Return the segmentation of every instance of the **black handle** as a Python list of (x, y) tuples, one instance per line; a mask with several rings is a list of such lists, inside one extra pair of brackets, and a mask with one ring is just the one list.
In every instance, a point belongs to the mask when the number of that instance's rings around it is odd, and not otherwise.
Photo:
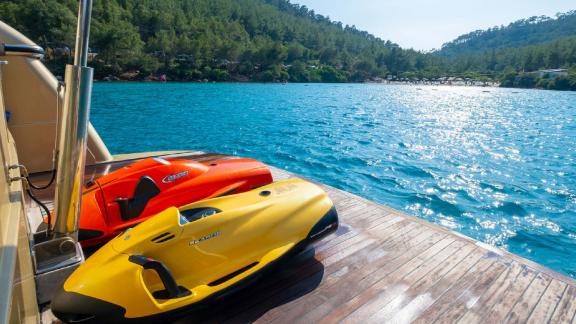
[(157, 260), (140, 255), (129, 255), (129, 261), (136, 264), (141, 266), (145, 269), (150, 269), (156, 271), (162, 282), (165, 288), (165, 292), (168, 294), (160, 294), (162, 295), (166, 295), (167, 299), (178, 298), (190, 295), (190, 291), (182, 287), (178, 286), (174, 278), (168, 268), (161, 262)]

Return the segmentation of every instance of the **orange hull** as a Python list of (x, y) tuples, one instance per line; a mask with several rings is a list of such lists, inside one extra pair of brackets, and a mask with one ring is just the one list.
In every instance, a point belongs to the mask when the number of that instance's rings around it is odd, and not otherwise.
[(199, 200), (243, 192), (271, 183), (273, 179), (268, 168), (261, 162), (251, 159), (224, 159), (205, 162), (174, 158), (149, 158), (131, 164), (85, 184), (81, 209), (79, 239), (84, 247), (95, 246), (106, 242), (125, 230), (134, 226), (165, 209), (172, 206), (179, 207)]

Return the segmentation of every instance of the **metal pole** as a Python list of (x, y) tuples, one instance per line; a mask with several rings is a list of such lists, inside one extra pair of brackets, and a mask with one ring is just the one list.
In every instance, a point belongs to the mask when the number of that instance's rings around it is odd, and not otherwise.
[(63, 120), (60, 124), (59, 137), (59, 147), (54, 214), (56, 219), (53, 228), (55, 237), (67, 236), (77, 241), (79, 217), (82, 192), (82, 183), (84, 175), (87, 137), (93, 76), (93, 69), (87, 67), (89, 37), (92, 6), (92, 0), (80, 0), (76, 41), (74, 65), (67, 65), (65, 77), (65, 93), (63, 111)]
[(79, 66), (86, 67), (87, 65), (88, 51), (92, 8), (92, 0), (81, 0), (79, 5), (79, 9), (77, 31), (76, 41), (75, 48), (75, 52), (74, 65)]

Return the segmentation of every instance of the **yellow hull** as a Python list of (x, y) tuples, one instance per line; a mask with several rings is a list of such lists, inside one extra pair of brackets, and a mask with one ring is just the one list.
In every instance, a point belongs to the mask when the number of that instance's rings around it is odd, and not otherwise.
[(67, 279), (62, 290), (52, 302), (52, 311), (63, 320), (74, 321), (112, 322), (150, 317), (174, 311), (209, 300), (258, 274), (302, 247), (335, 231), (337, 227), (337, 216), (333, 204), (324, 191), (315, 185), (301, 180), (289, 180), (276, 183), (242, 194), (207, 200), (189, 205), (180, 209), (170, 208), (114, 239), (92, 256)]

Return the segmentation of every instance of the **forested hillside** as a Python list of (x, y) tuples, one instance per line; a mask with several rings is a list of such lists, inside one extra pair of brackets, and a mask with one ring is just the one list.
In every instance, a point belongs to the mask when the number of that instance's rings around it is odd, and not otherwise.
[[(406, 81), (429, 80), (445, 80), (449, 77), (489, 81), (500, 80), (505, 86), (576, 90), (576, 12), (562, 14), (554, 19), (539, 17), (514, 22), (508, 26), (470, 33), (444, 45), (441, 51), (425, 53), (400, 48), (395, 44), (331, 19), (305, 7), (282, 0), (95, 0), (94, 5), (90, 65), (96, 68), (96, 79), (111, 79), (136, 80), (157, 79), (164, 75), (171, 81), (353, 82), (378, 81), (387, 78)], [(13, 26), (47, 49), (46, 63), (55, 74), (62, 75), (65, 63), (70, 62), (75, 33), (77, 0), (1, 0), (0, 5), (0, 19)], [(552, 79), (528, 72), (559, 68), (566, 69), (571, 74)]]
[[(91, 46), (97, 55), (92, 63), (97, 69), (98, 78), (110, 75), (116, 76), (128, 71), (139, 71), (138, 78), (161, 73), (174, 80), (220, 80), (293, 81), (297, 82), (314, 81), (335, 82), (362, 81), (375, 77), (384, 77), (389, 73), (397, 73), (413, 69), (419, 53), (400, 49), (393, 43), (379, 39), (366, 32), (335, 22), (304, 7), (282, 0), (97, 0), (94, 4)], [(77, 0), (4, 0), (0, 5), (0, 18), (21, 31), (43, 46), (58, 49), (48, 58), (54, 63), (61, 63), (64, 47), (72, 47)], [(51, 64), (55, 69), (62, 64)]]
[[(483, 31), (476, 31), (459, 37), (454, 41), (444, 44), (441, 50), (434, 54), (443, 59), (439, 64), (446, 67), (448, 71), (473, 71), (495, 76), (502, 82), (502, 86), (511, 87), (538, 88), (564, 90), (576, 90), (576, 10), (562, 14), (557, 14), (556, 18), (544, 17), (533, 17), (514, 22), (505, 27), (496, 27)], [(565, 69), (569, 75), (557, 78), (549, 74), (533, 72), (543, 69)]]
[(567, 37), (576, 36), (576, 10), (565, 13), (560, 13), (554, 18), (545, 16), (533, 17), (516, 21), (511, 23), (507, 26), (498, 26), (485, 30), (479, 30), (460, 36), (454, 40), (443, 45), (440, 54), (450, 56), (482, 52), (489, 50), (496, 49), (522, 47), (545, 43)]
[(489, 72), (502, 72), (508, 70), (513, 70), (521, 72), (535, 71), (544, 68), (549, 69), (566, 67), (567, 68), (576, 63), (576, 36), (564, 38), (536, 45), (498, 49), (487, 50), (469, 54), (463, 54), (451, 57), (444, 58), (444, 62), (451, 65), (451, 68), (456, 71), (465, 70), (471, 70)]

